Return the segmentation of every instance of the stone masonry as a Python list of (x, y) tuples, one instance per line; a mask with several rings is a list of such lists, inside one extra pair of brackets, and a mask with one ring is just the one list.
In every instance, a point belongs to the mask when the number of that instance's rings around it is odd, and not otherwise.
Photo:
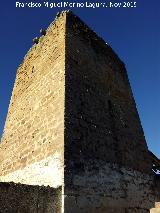
[(77, 17), (70, 13), (66, 17), (66, 48), (65, 52), (66, 56), (65, 65), (65, 121), (64, 144), (64, 160), (65, 164), (64, 179), (65, 186), (64, 191), (65, 196), (64, 206), (67, 213), (73, 213), (77, 212), (88, 213), (90, 212), (95, 213), (124, 213), (147, 213), (153, 204), (153, 195), (152, 188), (153, 178), (151, 174), (151, 169), (152, 165), (148, 153), (147, 147), (134, 100), (131, 90), (124, 64), (109, 46), (91, 30)]
[(50, 188), (52, 187), (36, 186), (20, 184), (15, 184), (12, 182), (9, 183), (0, 183), (0, 213), (52, 213), (61, 213), (61, 198), (60, 200), (61, 194), (61, 188), (56, 189)]
[(62, 16), (49, 26), (47, 31), (47, 35), (41, 37), (39, 43), (31, 48), (25, 57), (23, 62), (18, 69), (8, 113), (2, 140), (0, 155), (1, 161), (0, 165), (1, 181), (12, 181), (26, 184), (41, 185), (48, 185), (55, 187), (62, 185), (63, 174), (64, 132), (64, 87), (65, 45), (65, 16)]
[(154, 182), (154, 177), (152, 173), (152, 165), (144, 135), (129, 82), (124, 64), (110, 46), (69, 10), (60, 13), (46, 31), (46, 35), (41, 36), (38, 43), (31, 48), (18, 68), (3, 135), (0, 147), (0, 182), (12, 182), (33, 185), (48, 185), (54, 188), (62, 186), (63, 190), (61, 198), (62, 204), (61, 212), (67, 213), (148, 213), (155, 203)]

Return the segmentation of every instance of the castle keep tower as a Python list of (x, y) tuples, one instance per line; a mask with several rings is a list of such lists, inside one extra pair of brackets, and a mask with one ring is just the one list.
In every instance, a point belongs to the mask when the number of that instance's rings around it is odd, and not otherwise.
[(151, 165), (145, 140), (124, 64), (109, 46), (90, 29), (76, 16), (70, 12), (62, 12), (49, 27), (45, 35), (40, 38), (39, 43), (34, 45), (27, 54), (23, 62), (18, 69), (3, 135), (0, 153), (0, 181), (5, 182), (13, 181), (31, 185), (42, 185), (54, 187), (63, 186), (64, 190), (62, 198), (64, 205), (61, 212), (70, 213), (137, 213), (147, 213), (152, 204), (152, 187)]

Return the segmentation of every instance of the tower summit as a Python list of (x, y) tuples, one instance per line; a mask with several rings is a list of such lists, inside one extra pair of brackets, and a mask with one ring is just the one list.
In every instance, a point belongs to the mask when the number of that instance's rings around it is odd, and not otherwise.
[(148, 212), (151, 206), (152, 191), (151, 186), (151, 169), (152, 165), (149, 157), (148, 150), (132, 93), (124, 64), (110, 47), (73, 13), (69, 11), (64, 11), (59, 14), (47, 30), (45, 35), (41, 36), (38, 41), (29, 51), (18, 69), (4, 130), (0, 152), (1, 161), (0, 180), (4, 182), (12, 181), (32, 185), (48, 185), (55, 188), (63, 186), (62, 198), (64, 205), (62, 211), (66, 213), (80, 212), (85, 213), (117, 213), (125, 212), (134, 213)]

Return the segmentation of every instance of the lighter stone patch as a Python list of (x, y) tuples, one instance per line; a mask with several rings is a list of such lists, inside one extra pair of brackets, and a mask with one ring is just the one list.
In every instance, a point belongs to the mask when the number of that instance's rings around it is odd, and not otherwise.
[[(133, 208), (138, 207), (144, 209), (149, 209), (152, 205), (154, 198), (152, 194), (151, 184), (153, 181), (151, 176), (132, 169), (128, 169), (124, 167), (118, 167), (120, 165), (107, 163), (104, 165), (94, 162), (94, 164), (98, 168), (97, 172), (93, 170), (87, 170), (87, 168), (83, 174), (78, 174), (73, 176), (73, 183), (74, 187), (78, 187), (80, 195), (77, 202), (79, 206), (93, 206), (93, 202), (97, 207), (103, 207), (107, 208), (108, 206), (114, 208)], [(83, 197), (87, 195), (89, 197), (86, 199)], [(145, 196), (148, 199), (144, 199)], [(93, 163), (89, 166), (91, 167)]]
[(33, 185), (41, 185), (48, 186), (56, 188), (62, 185), (63, 177), (63, 167), (62, 158), (60, 155), (60, 153), (56, 152), (55, 154), (45, 159), (25, 167), (26, 168), (21, 169), (0, 177), (0, 182), (12, 182)]

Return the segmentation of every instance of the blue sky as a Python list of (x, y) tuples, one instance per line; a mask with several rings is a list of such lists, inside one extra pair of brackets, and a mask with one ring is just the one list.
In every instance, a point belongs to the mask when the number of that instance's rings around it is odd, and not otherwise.
[[(116, 52), (125, 63), (135, 99), (149, 149), (159, 157), (160, 157), (160, 101), (159, 97), (160, 85), (160, 14), (160, 0), (136, 0), (136, 8), (98, 8), (94, 9), (84, 8), (73, 8), (72, 10), (106, 41)], [(24, 56), (32, 45), (32, 40), (34, 37), (39, 35), (39, 30), (42, 28), (46, 28), (54, 18), (57, 12), (64, 9), (64, 8), (17, 8), (15, 6), (15, 0), (9, 1), (6, 0), (0, 3), (0, 135), (2, 134), (14, 81), (17, 67), (22, 61)], [(38, 2), (43, 3), (42, 0), (35, 0), (31, 2)], [(29, 3), (29, 0), (18, 1), (20, 2)], [(50, 4), (56, 0), (49, 0)], [(109, 3), (111, 1), (100, 1)], [(124, 2), (118, 0), (113, 2)], [(78, 2), (86, 2), (82, 0)], [(79, 1), (71, 1), (75, 3)], [(96, 2), (95, 0), (89, 2)]]

